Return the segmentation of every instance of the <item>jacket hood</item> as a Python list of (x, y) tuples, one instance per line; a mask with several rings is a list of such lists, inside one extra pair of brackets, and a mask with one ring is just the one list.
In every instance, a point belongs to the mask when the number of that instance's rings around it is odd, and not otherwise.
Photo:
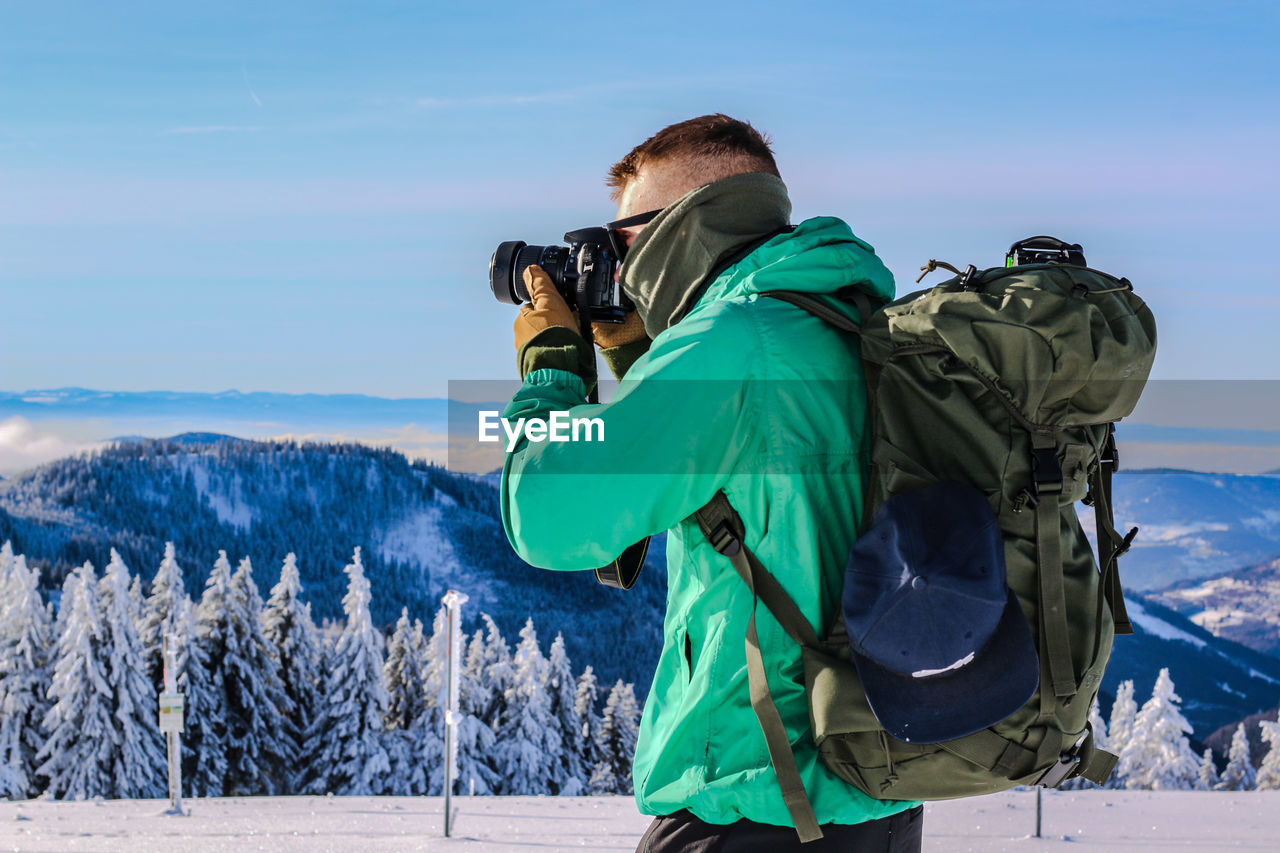
[[(856, 286), (874, 300), (891, 301), (895, 291), (894, 278), (870, 245), (856, 236), (845, 222), (835, 217), (815, 217), (800, 223), (793, 231), (779, 235), (763, 244), (711, 282), (700, 297), (694, 309), (712, 301), (733, 299), (774, 290), (791, 290), (819, 295), (832, 294), (849, 285)], [(846, 303), (833, 299), (832, 303), (846, 310)]]

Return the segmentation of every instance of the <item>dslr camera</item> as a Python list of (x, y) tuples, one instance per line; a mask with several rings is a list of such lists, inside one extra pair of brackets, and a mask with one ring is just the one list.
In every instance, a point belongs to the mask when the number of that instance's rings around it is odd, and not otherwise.
[(570, 231), (563, 236), (567, 245), (533, 245), (520, 241), (502, 242), (492, 255), (489, 268), (490, 283), (494, 295), (500, 302), (519, 305), (530, 300), (523, 278), (524, 269), (535, 264), (543, 269), (551, 279), (557, 290), (571, 307), (586, 308), (592, 321), (621, 323), (634, 306), (624, 294), (614, 275), (620, 262), (605, 228), (596, 227)]
[(662, 210), (654, 210), (609, 223), (602, 227), (583, 228), (566, 233), (563, 238), (568, 246), (557, 245), (543, 246), (514, 241), (501, 243), (491, 257), (489, 275), (492, 292), (498, 301), (519, 306), (530, 299), (523, 281), (524, 270), (531, 265), (538, 265), (549, 275), (557, 290), (571, 307), (577, 307), (584, 318), (594, 322), (621, 323), (634, 306), (615, 279), (616, 271), (626, 255), (628, 246), (623, 229), (647, 224)]

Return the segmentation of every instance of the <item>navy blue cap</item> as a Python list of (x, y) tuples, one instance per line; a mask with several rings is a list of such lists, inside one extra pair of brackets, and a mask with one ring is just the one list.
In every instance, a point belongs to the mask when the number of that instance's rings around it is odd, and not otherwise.
[(871, 709), (890, 736), (909, 743), (934, 743), (975, 733), (1005, 719), (1032, 698), (1039, 681), (1038, 657), (1030, 628), (1015, 595), (1007, 586), (1001, 529), (984, 493), (970, 485), (944, 480), (917, 491), (891, 497), (877, 510), (870, 528), (855, 542), (848, 562), (842, 600), (843, 615), (855, 663)]

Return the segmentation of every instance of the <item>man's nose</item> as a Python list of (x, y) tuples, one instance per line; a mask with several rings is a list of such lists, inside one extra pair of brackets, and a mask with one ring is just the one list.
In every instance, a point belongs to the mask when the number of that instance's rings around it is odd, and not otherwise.
[[(622, 234), (626, 245), (629, 248), (633, 243), (637, 236), (639, 229), (634, 230), (630, 229), (620, 229), (618, 233)], [(614, 273), (614, 279), (615, 283), (620, 282), (620, 274), (621, 264), (619, 264)]]

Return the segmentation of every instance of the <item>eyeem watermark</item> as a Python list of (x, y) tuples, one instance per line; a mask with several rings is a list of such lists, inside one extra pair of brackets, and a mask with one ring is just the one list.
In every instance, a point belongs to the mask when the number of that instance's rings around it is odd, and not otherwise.
[(478, 441), (491, 443), (500, 441), (499, 425), (507, 437), (506, 452), (512, 452), (522, 436), (533, 442), (604, 441), (604, 421), (600, 418), (574, 418), (566, 411), (552, 411), (547, 418), (520, 418), (514, 422), (501, 416), (498, 410), (483, 410), (478, 413)]

